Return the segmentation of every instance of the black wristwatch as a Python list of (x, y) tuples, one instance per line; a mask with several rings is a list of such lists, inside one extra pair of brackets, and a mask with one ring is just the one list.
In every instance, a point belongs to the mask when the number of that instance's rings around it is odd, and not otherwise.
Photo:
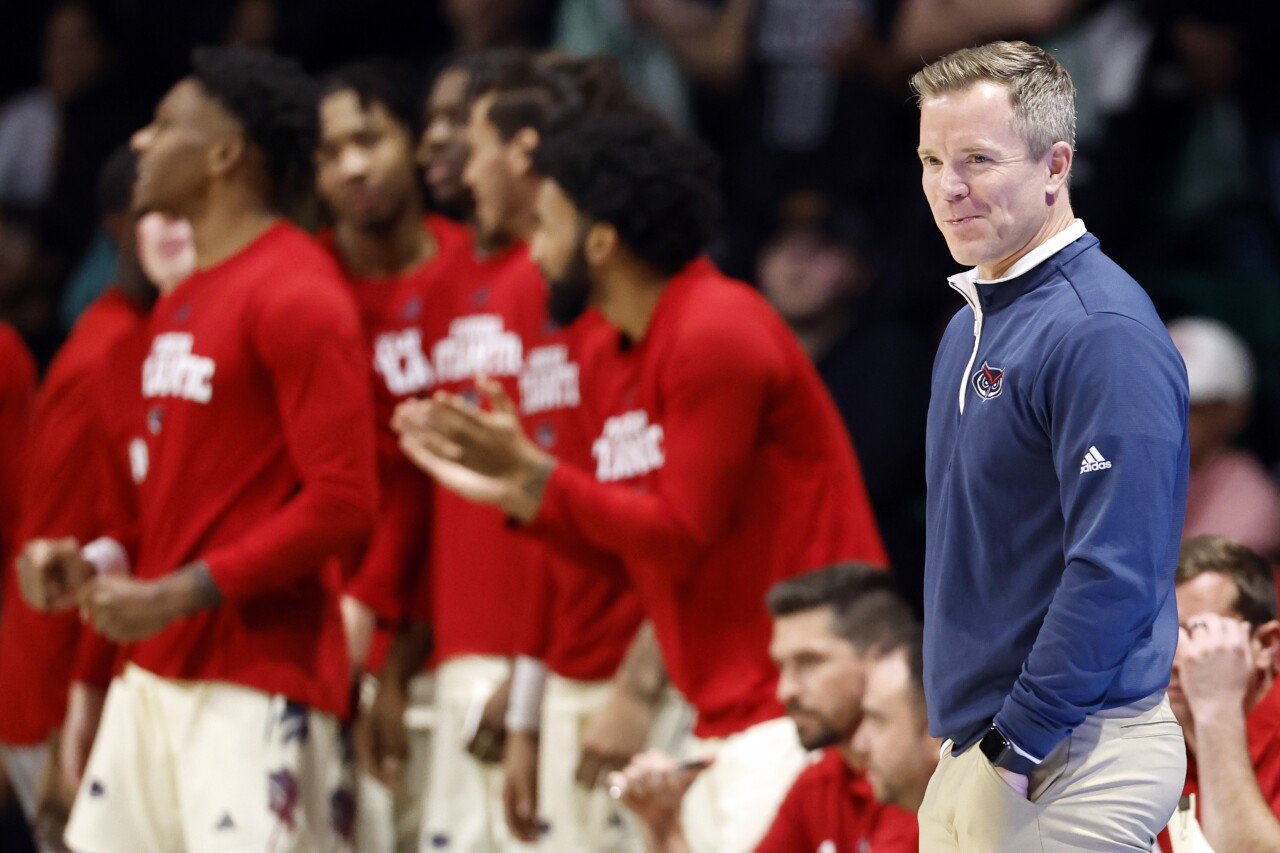
[(993, 766), (1005, 769), (1015, 773), (1026, 775), (1034, 768), (1035, 763), (1018, 752), (1014, 747), (1011, 741), (993, 724), (981, 740), (979, 746), (980, 750)]

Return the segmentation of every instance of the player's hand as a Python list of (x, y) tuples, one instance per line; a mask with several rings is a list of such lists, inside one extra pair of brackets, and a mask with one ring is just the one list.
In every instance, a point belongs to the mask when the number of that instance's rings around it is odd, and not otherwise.
[(537, 816), (538, 798), (537, 784), (539, 737), (536, 732), (518, 731), (508, 731), (503, 757), (504, 780), (503, 791), (504, 813), (508, 827), (514, 837), (523, 842), (535, 842), (541, 837), (541, 822)]
[(55, 731), (49, 737), (47, 744), (48, 750), (36, 791), (35, 816), (31, 830), (35, 840), (51, 849), (61, 849), (61, 840), (75, 795), (75, 788), (64, 786), (60, 771), (60, 734)]
[(375, 631), (376, 619), (374, 611), (362, 602), (349, 595), (343, 595), (340, 599), (340, 607), (353, 679), (363, 671), (372, 643)]
[(402, 451), (418, 466), (446, 488), (471, 501), (499, 507), (512, 516), (527, 521), (536, 515), (554, 459), (543, 451), (523, 433), (514, 405), (498, 381), (482, 378), (476, 382), (489, 401), (492, 410), (486, 411), (460, 396), (439, 391), (432, 399), (408, 401), (397, 407), (391, 426), (398, 434)]
[(644, 749), (656, 713), (651, 704), (620, 687), (615, 686), (607, 700), (592, 716), (587, 725), (582, 738), (582, 752), (575, 774), (576, 783), (590, 789), (603, 784), (609, 773), (622, 770), (638, 754)]
[(1207, 719), (1222, 713), (1243, 713), (1244, 700), (1253, 674), (1250, 624), (1244, 621), (1215, 614), (1203, 614), (1196, 617), (1180, 630), (1177, 663), (1180, 684), (1195, 719)]
[(467, 743), (467, 750), (478, 760), (487, 764), (496, 764), (502, 762), (506, 735), (505, 719), (509, 701), (510, 689), (510, 677), (497, 686), (484, 704), (474, 731)]
[(81, 782), (98, 729), (105, 701), (105, 689), (80, 682), (72, 682), (69, 691), (67, 712), (63, 728), (60, 735), (59, 769), (62, 787), (73, 797)]
[(24, 600), (35, 610), (46, 612), (70, 609), (76, 605), (78, 593), (95, 574), (93, 565), (81, 556), (79, 544), (73, 537), (58, 539), (36, 539), (27, 543), (16, 562), (20, 589)]
[(127, 576), (105, 575), (96, 578), (81, 589), (80, 602), (84, 617), (103, 636), (117, 643), (138, 641), (161, 631), (182, 614), (183, 606), (172, 593), (172, 585), (162, 580), (142, 580)]
[(354, 744), (358, 760), (365, 771), (392, 791), (398, 790), (402, 780), (403, 769), (408, 759), (408, 735), (405, 718), (408, 701), (404, 688), (391, 679), (383, 678), (379, 682), (373, 701), (359, 711), (354, 730)]
[(661, 840), (678, 831), (681, 806), (683, 797), (700, 773), (709, 765), (710, 761), (679, 763), (661, 751), (651, 750), (636, 755), (623, 770), (611, 773), (608, 778), (610, 794), (627, 806), (646, 827), (654, 839)]

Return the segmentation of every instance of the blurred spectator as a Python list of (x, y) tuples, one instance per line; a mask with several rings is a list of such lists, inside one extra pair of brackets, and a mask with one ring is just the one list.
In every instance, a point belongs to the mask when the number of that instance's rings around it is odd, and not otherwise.
[(1260, 843), (1269, 830), (1275, 838), (1275, 815), (1280, 815), (1280, 691), (1274, 686), (1280, 638), (1275, 585), (1271, 568), (1261, 556), (1224, 537), (1206, 536), (1185, 541), (1179, 559), (1176, 591), (1181, 632), (1168, 696), (1183, 729), (1189, 754), (1184, 796), (1160, 842), (1163, 851), (1206, 850), (1194, 845), (1201, 832), (1216, 851), (1273, 850), (1275, 846)]
[(1191, 454), (1191, 466), (1184, 533), (1186, 538), (1207, 534), (1224, 535), (1252, 548), (1274, 562), (1280, 558), (1280, 488), (1253, 453), (1231, 446), (1249, 422), (1254, 389), (1254, 363), (1246, 346), (1227, 326), (1206, 318), (1185, 318), (1169, 324), (1169, 332), (1187, 366), (1191, 405), (1188, 428)]
[(251, 48), (266, 49), (272, 47), (275, 42), (279, 20), (279, 10), (275, 0), (237, 0), (232, 10), (225, 42)]
[(0, 208), (37, 209), (47, 198), (52, 184), (62, 113), (67, 104), (92, 85), (110, 60), (108, 48), (87, 3), (82, 0), (67, 0), (54, 8), (46, 24), (41, 62), (41, 85), (17, 96), (0, 113)]
[(30, 215), (27, 235), (20, 243), (25, 253), (20, 258), (0, 261), (2, 309), (17, 324), (42, 362), (50, 356), (63, 334), (56, 317), (56, 307), (68, 273), (81, 259), (97, 224), (97, 213), (92, 202), (98, 174), (109, 153), (142, 123), (142, 106), (122, 73), (115, 41), (119, 22), (107, 5), (96, 0), (69, 0), (59, 4), (49, 22), (49, 43), (44, 62), (44, 87), (55, 96), (59, 113), (55, 139), (44, 151), (52, 153), (52, 170), (46, 196)]
[(688, 128), (691, 123), (689, 96), (686, 83), (670, 50), (651, 34), (635, 26), (628, 8), (635, 0), (560, 0), (552, 43), (556, 49), (581, 57), (600, 55), (610, 56), (619, 63), (630, 88), (639, 98), (653, 106), (681, 128)]
[(780, 200), (797, 187), (822, 186), (836, 197), (884, 200), (883, 219), (914, 186), (912, 129), (914, 117), (901, 94), (889, 94), (864, 75), (841, 76), (839, 65), (848, 64), (846, 42), (851, 32), (867, 28), (879, 32), (890, 21), (890, 0), (726, 0), (718, 4), (686, 0), (629, 0), (634, 19), (669, 44), (688, 74), (716, 96), (711, 105), (718, 115), (704, 111), (702, 127), (725, 157), (729, 219), (722, 266), (732, 275), (748, 279), (760, 244), (768, 237), (768, 227)]
[(454, 32), (455, 48), (468, 52), (498, 47), (538, 47), (548, 44), (552, 19), (555, 9), (555, 0), (442, 0), (443, 13)]
[(852, 437), (885, 544), (903, 590), (915, 607), (919, 608), (923, 578), (905, 568), (923, 566), (924, 439), (932, 349), (915, 331), (887, 317), (881, 306), (875, 244), (866, 219), (857, 209), (819, 192), (805, 191), (787, 196), (780, 208), (776, 231), (760, 251), (756, 278), (762, 291), (794, 331), (828, 387)]

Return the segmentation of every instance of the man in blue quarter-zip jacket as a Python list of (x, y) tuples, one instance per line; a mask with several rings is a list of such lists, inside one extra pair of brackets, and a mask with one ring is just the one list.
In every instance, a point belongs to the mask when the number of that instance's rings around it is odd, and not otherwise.
[(1178, 634), (1173, 585), (1188, 477), (1187, 380), (1182, 362), (1143, 289), (1105, 255), (1070, 207), (1067, 181), (1074, 154), (1074, 87), (1065, 69), (1047, 52), (1024, 43), (1000, 42), (952, 53), (912, 77), (921, 108), (920, 153), (925, 194), (954, 259), (973, 268), (950, 279), (969, 304), (950, 322), (935, 360), (928, 426), (928, 531), (925, 588), (925, 678), (931, 733), (947, 740), (920, 813), (922, 851), (1147, 850), (1174, 811), (1186, 770), (1182, 734), (1164, 695)]

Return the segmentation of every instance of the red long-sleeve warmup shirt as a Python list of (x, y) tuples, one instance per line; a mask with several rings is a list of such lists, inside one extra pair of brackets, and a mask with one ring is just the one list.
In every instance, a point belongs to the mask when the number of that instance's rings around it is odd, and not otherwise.
[(858, 559), (884, 565), (885, 556), (850, 441), (827, 391), (789, 329), (758, 294), (699, 260), (668, 283), (642, 340), (630, 343), (606, 326), (582, 346), (582, 416), (592, 444), (593, 471), (561, 463), (552, 473), (541, 510), (527, 530), (554, 544), (608, 550), (620, 558), (654, 627), (672, 681), (698, 711), (697, 736), (723, 737), (783, 713), (774, 696), (777, 671), (767, 652), (772, 627), (763, 599), (772, 582), (840, 560)]
[(357, 310), (332, 258), (305, 233), (281, 221), (231, 258), (191, 276), (157, 303), (150, 322), (151, 345), (141, 373), (148, 461), (139, 492), (139, 537), (135, 576), (158, 578), (200, 558), (206, 562), (224, 600), (221, 605), (176, 622), (132, 648), (131, 661), (159, 675), (177, 679), (221, 680), (284, 696), (338, 715), (346, 710), (348, 666), (337, 602), (341, 559), (351, 560), (372, 529), (378, 504), (372, 395)]
[(817, 762), (805, 769), (792, 785), (767, 833), (756, 849), (757, 853), (906, 853), (917, 853), (919, 832), (916, 815), (877, 801), (864, 772), (852, 770), (836, 749), (827, 749)]
[[(105, 353), (120, 339), (138, 330), (145, 321), (145, 310), (118, 290), (109, 289), (85, 310), (49, 367), (35, 400), (31, 433), (20, 463), (20, 506), (13, 545), (17, 549), (30, 539), (72, 537), (83, 543), (103, 532), (100, 511), (101, 494), (94, 473), (93, 450), (99, 428), (94, 401), (96, 378)], [(0, 702), (0, 740), (13, 745), (36, 744), (62, 725), (80, 635), (94, 632), (81, 629), (77, 613), (40, 614), (20, 599), (11, 559), (3, 567), (6, 583), (3, 619), (0, 623), (0, 683), (15, 700)], [(10, 359), (0, 356), (7, 369)]]

